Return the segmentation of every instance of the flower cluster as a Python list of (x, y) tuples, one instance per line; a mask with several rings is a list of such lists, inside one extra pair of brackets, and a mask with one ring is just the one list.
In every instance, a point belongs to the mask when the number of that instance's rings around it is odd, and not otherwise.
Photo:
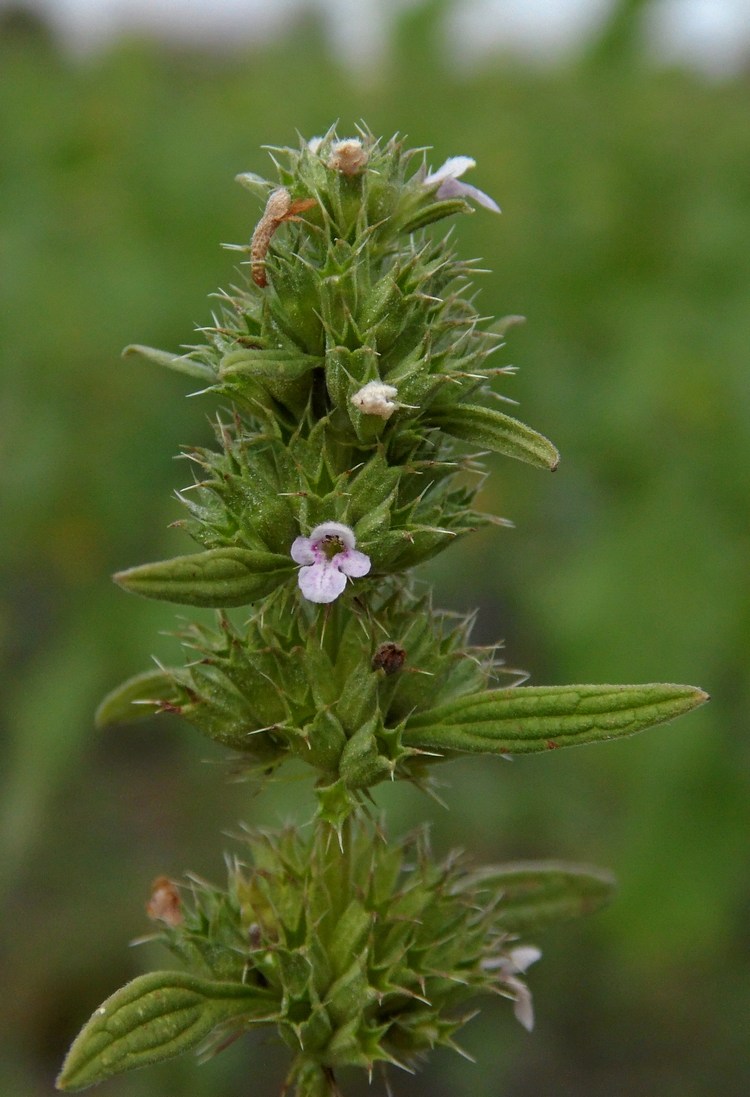
[(258, 200), (258, 218), (247, 243), (236, 245), (245, 269), (199, 344), (178, 355), (136, 345), (126, 350), (183, 374), (221, 402), (214, 448), (186, 449), (196, 480), (179, 496), (187, 514), (181, 523), (199, 551), (129, 569), (114, 577), (124, 589), (155, 599), (217, 610), (216, 622), (183, 626), (184, 665), (159, 664), (111, 691), (96, 713), (100, 727), (150, 716), (180, 717), (232, 752), (233, 772), (263, 779), (292, 758), (313, 772), (316, 808), (312, 827), (246, 834), (246, 855), (231, 862), (226, 889), (158, 877), (146, 908), (158, 937), (185, 968), (141, 975), (104, 1002), (74, 1042), (57, 1084), (73, 1090), (196, 1047), (218, 1051), (237, 1035), (262, 1025), (275, 1027), (294, 1055), (288, 1080), (298, 1097), (335, 1097), (338, 1068), (393, 1063), (410, 1068), (435, 1046), (454, 1047), (467, 999), (485, 993), (509, 998), (518, 1021), (530, 1031), (534, 1012), (524, 973), (542, 954), (527, 938), (557, 922), (595, 910), (609, 899), (613, 882), (599, 870), (549, 861), (474, 868), (461, 857), (435, 863), (425, 837), (389, 844), (368, 809), (375, 785), (401, 780), (430, 791), (433, 767), (465, 752), (506, 757), (624, 736), (684, 713), (706, 699), (701, 690), (679, 685), (527, 686), (490, 650), (470, 645), (471, 620), (436, 611), (409, 572), (492, 518), (473, 506), (486, 471), (478, 455), (491, 451), (544, 470), (556, 469), (560, 455), (544, 435), (498, 409), (494, 384), (513, 372), (495, 361), (510, 322), (488, 327), (472, 303), (471, 268), (431, 226), (480, 206), (499, 213), (495, 200), (461, 178), (475, 161), (457, 155), (432, 172), (419, 152), (368, 134), (342, 139), (333, 130), (291, 149), (274, 149), (275, 180), (245, 172), (237, 178)]

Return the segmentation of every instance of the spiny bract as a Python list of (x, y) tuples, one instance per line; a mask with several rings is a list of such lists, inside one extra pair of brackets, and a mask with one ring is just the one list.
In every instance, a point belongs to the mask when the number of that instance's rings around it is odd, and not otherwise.
[(179, 635), (187, 659), (133, 677), (105, 698), (96, 717), (100, 727), (156, 713), (175, 713), (233, 752), (235, 768), (262, 777), (289, 759), (306, 764), (315, 778), (316, 811), (308, 828), (246, 833), (247, 856), (231, 860), (225, 890), (192, 879), (190, 900), (165, 876), (156, 881), (148, 908), (162, 941), (187, 969), (141, 975), (102, 1004), (74, 1042), (57, 1084), (74, 1090), (190, 1049), (219, 1050), (233, 1037), (258, 1026), (275, 1026), (294, 1056), (290, 1075), (297, 1097), (339, 1097), (338, 1068), (413, 1064), (435, 1045), (453, 1046), (469, 997), (490, 992), (508, 996), (524, 1026), (532, 1025), (531, 997), (522, 976), (540, 952), (517, 938), (599, 907), (610, 895), (611, 880), (596, 870), (550, 863), (471, 867), (461, 857), (435, 864), (424, 836), (389, 846), (368, 812), (373, 786), (401, 778), (429, 791), (435, 765), (463, 752), (509, 756), (625, 736), (684, 713), (707, 699), (700, 689), (673, 684), (524, 686), (516, 673), (503, 686), (496, 652), (469, 645), (470, 620), (438, 612), (407, 571), (490, 519), (474, 508), (485, 450), (554, 470), (559, 454), (546, 438), (498, 409), (491, 381), (513, 371), (492, 359), (513, 316), (492, 327), (474, 308), (471, 264), (456, 258), (447, 237), (433, 240), (424, 229), (476, 204), (497, 211), (495, 200), (459, 178), (475, 163), (462, 155), (429, 172), (423, 153), (363, 134), (343, 141), (332, 131), (295, 149), (273, 149), (276, 183), (246, 172), (238, 180), (262, 201), (258, 221), (245, 246), (239, 284), (220, 294), (220, 309), (199, 343), (180, 356), (138, 346), (127, 349), (191, 378), (220, 401), (215, 448), (186, 448), (196, 480), (179, 495), (187, 512), (181, 523), (201, 551), (123, 571), (115, 577), (124, 588), (149, 597), (218, 610), (214, 624), (185, 625)]

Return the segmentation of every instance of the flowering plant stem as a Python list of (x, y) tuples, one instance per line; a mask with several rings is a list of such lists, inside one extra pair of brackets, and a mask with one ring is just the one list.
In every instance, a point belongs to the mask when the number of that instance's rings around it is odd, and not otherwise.
[(496, 363), (508, 322), (488, 326), (472, 304), (472, 264), (458, 258), (431, 226), (478, 205), (499, 213), (495, 200), (460, 179), (475, 162), (456, 156), (433, 172), (420, 152), (366, 133), (342, 141), (333, 131), (291, 149), (272, 149), (277, 182), (248, 173), (237, 178), (260, 202), (238, 285), (220, 294), (221, 310), (198, 344), (177, 355), (136, 345), (125, 351), (182, 373), (219, 401), (215, 448), (187, 449), (196, 479), (180, 496), (187, 512), (182, 524), (200, 551), (128, 569), (114, 577), (126, 591), (181, 604), (215, 608), (215, 623), (184, 626), (185, 662), (140, 673), (107, 695), (96, 716), (100, 727), (147, 716), (180, 717), (231, 751), (234, 770), (261, 781), (292, 759), (309, 767), (317, 798), (313, 826), (245, 831), (223, 887), (158, 878), (147, 907), (156, 935), (179, 966), (137, 977), (98, 1008), (70, 1048), (57, 1085), (72, 1091), (192, 1049), (207, 1057), (256, 1027), (274, 1027), (293, 1055), (288, 1082), (298, 1097), (337, 1095), (340, 1068), (413, 1067), (438, 1045), (454, 1047), (470, 1001), (486, 993), (510, 999), (517, 1020), (530, 1031), (534, 1012), (524, 972), (542, 955), (529, 941), (551, 924), (595, 910), (611, 898), (612, 879), (598, 868), (554, 862), (476, 866), (461, 854), (435, 859), (425, 830), (391, 842), (370, 807), (374, 785), (401, 779), (432, 792), (436, 767), (465, 752), (509, 756), (625, 736), (686, 712), (707, 699), (700, 689), (673, 684), (524, 686), (506, 673), (493, 650), (470, 645), (470, 620), (439, 612), (410, 570), (491, 519), (472, 505), (485, 473), (477, 451), (495, 451), (540, 469), (556, 469), (560, 455), (544, 436), (498, 409), (493, 384), (513, 371)]

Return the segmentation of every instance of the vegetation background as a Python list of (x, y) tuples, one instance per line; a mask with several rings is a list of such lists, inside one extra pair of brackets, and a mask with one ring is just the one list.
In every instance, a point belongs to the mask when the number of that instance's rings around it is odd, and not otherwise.
[[(336, 118), (346, 133), (363, 117), (373, 131), (433, 146), (432, 164), (459, 153), (478, 159), (473, 181), (501, 201), (502, 220), (481, 211), (455, 228), (460, 251), (486, 259), (481, 300), (488, 314), (524, 313), (529, 323), (511, 332), (510, 357), (522, 370), (506, 391), (521, 402), (523, 417), (558, 443), (564, 461), (554, 477), (498, 460), (483, 502), (516, 522), (515, 531), (490, 530), (465, 541), (431, 568), (439, 604), (478, 609), (477, 637), (506, 638), (508, 664), (528, 668), (533, 682), (675, 680), (703, 686), (714, 702), (696, 715), (627, 742), (507, 763), (470, 758), (450, 769), (446, 812), (411, 789), (383, 789), (392, 834), (429, 819), (438, 855), (459, 844), (485, 860), (556, 856), (610, 866), (621, 881), (618, 900), (607, 912), (539, 939), (546, 957), (531, 973), (538, 1027), (529, 1038), (500, 1001), (466, 1029), (464, 1043), (479, 1067), (441, 1053), (418, 1078), (397, 1077), (395, 1093), (492, 1097), (744, 1097), (750, 1091), (748, 942), (750, 801), (748, 717), (750, 426), (750, 80), (747, 72), (722, 81), (645, 62), (634, 34), (638, 3), (622, 3), (577, 60), (542, 69), (502, 55), (460, 72), (448, 64), (436, 35), (445, 3), (414, 8), (399, 24), (386, 67), (364, 81), (334, 60), (319, 24), (309, 17), (277, 44), (218, 53), (129, 38), (74, 62), (34, 20), (6, 14), (0, 35), (0, 247), (3, 254), (0, 430), (3, 532), (1, 831), (3, 902), (0, 1091), (8, 1097), (49, 1097), (66, 1044), (95, 1006), (118, 985), (165, 958), (126, 943), (148, 930), (143, 909), (153, 876), (192, 870), (220, 882), (232, 827), (306, 818), (306, 784), (288, 779), (256, 797), (248, 786), (226, 784), (218, 750), (175, 720), (96, 735), (91, 715), (100, 696), (123, 677), (174, 653), (174, 610), (123, 595), (107, 579), (113, 570), (191, 549), (169, 525), (180, 513), (170, 493), (190, 479), (178, 446), (209, 440), (210, 401), (186, 398), (183, 380), (118, 356), (128, 341), (176, 349), (211, 315), (207, 295), (231, 280), (234, 261), (217, 243), (246, 240), (259, 214), (254, 201), (231, 181), (236, 172), (270, 167), (259, 146), (319, 134)], [(285, 1059), (273, 1046), (249, 1037), (200, 1069), (188, 1058), (108, 1083), (109, 1097), (263, 1097), (279, 1092)]]

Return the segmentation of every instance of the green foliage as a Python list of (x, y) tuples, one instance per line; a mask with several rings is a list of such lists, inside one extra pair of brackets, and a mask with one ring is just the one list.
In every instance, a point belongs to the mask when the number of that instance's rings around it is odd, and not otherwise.
[(246, 833), (249, 861), (232, 862), (226, 891), (193, 881), (190, 906), (175, 898), (167, 913), (151, 915), (164, 923), (157, 937), (181, 960), (198, 969), (200, 976), (163, 971), (139, 977), (115, 994), (96, 1011), (71, 1048), (57, 1084), (62, 1089), (80, 1089), (118, 1073), (165, 1059), (198, 1045), (217, 1050), (230, 1037), (257, 1025), (275, 1025), (295, 1056), (290, 1075), (300, 1095), (314, 1093), (314, 1077), (348, 1065), (368, 1068), (381, 1061), (409, 1067), (439, 1044), (455, 1048), (454, 1035), (467, 1019), (455, 1009), (476, 994), (500, 994), (515, 1000), (518, 1015), (530, 1025), (530, 998), (518, 975), (536, 950), (519, 950), (514, 933), (594, 910), (609, 900), (611, 880), (575, 866), (539, 864), (476, 872), (455, 856), (440, 866), (432, 858), (424, 831), (390, 846), (369, 828), (356, 825), (344, 830), (340, 849), (320, 828), (304, 839), (298, 830)]
[(115, 575), (115, 581), (126, 590), (160, 600), (202, 607), (227, 607), (248, 604), (269, 593), (278, 585), (279, 580), (293, 569), (287, 557), (267, 552), (231, 547), (216, 547), (201, 553), (135, 567)]
[(559, 462), (559, 455), (556, 449), (543, 437), (512, 418), (493, 409), (464, 405), (433, 415), (433, 421), (445, 432), (495, 452), (522, 460), (541, 468), (556, 469)]
[[(451, 652), (460, 660), (442, 692), (433, 681), (420, 698), (408, 685), (409, 674), (434, 677), (441, 660), (443, 629), (427, 615), (421, 649), (412, 647), (402, 612), (408, 593), (377, 597), (383, 572), (400, 570), (438, 552), (467, 527), (473, 490), (455, 489), (454, 447), (433, 430), (547, 468), (556, 468), (560, 455), (545, 438), (494, 408), (465, 402), (465, 393), (490, 395), (487, 382), (498, 370), (485, 364), (501, 338), (481, 332), (479, 315), (467, 299), (469, 266), (459, 263), (443, 242), (414, 235), (415, 208), (448, 213), (412, 162), (414, 155), (394, 139), (383, 146), (368, 133), (346, 144), (332, 131), (323, 139), (276, 151), (281, 189), (252, 177), (270, 196), (249, 248), (251, 277), (224, 297), (224, 314), (190, 358), (216, 378), (215, 389), (238, 404), (232, 427), (218, 423), (219, 451), (193, 450), (189, 455), (204, 475), (187, 503), (190, 533), (207, 548), (203, 553), (130, 569), (114, 577), (124, 588), (152, 597), (205, 607), (245, 605), (290, 584), (288, 552), (297, 530), (350, 521), (352, 534), (375, 568), (333, 612), (322, 635), (317, 615), (298, 611), (288, 597), (266, 598), (256, 622), (239, 632), (224, 620), (218, 642), (203, 638), (199, 664), (174, 673), (159, 707), (188, 717), (213, 738), (248, 755), (257, 770), (269, 773), (289, 754), (318, 769), (322, 816), (337, 827), (373, 785), (400, 777), (424, 784), (427, 761), (448, 751), (528, 752), (631, 733), (692, 708), (705, 695), (686, 687), (601, 687), (530, 688), (465, 695), (472, 679), (485, 686), (483, 663), (459, 648), (467, 628), (460, 627)], [(381, 636), (398, 643), (411, 664), (388, 677), (373, 661)], [(386, 407), (359, 397), (368, 385), (388, 386)], [(360, 162), (353, 173), (336, 167), (340, 148), (351, 148)], [(146, 351), (159, 364), (182, 366), (183, 359)], [(129, 685), (104, 707), (120, 712)], [(290, 220), (289, 239), (278, 240)]]
[(470, 887), (485, 885), (489, 888), (497, 888), (502, 897), (501, 908), (498, 912), (502, 926), (510, 933), (521, 934), (536, 932), (559, 922), (593, 912), (611, 899), (614, 889), (613, 877), (601, 870), (589, 867), (564, 864), (560, 862), (525, 862), (494, 867), (486, 866), (468, 875), (467, 882)]
[(506, 690), (494, 690), (464, 697), (424, 713), (417, 713), (407, 721), (404, 741), (419, 747), (451, 751), (495, 752), (503, 754), (535, 752), (600, 741), (626, 736), (674, 718), (704, 703), (708, 698), (704, 692), (693, 687), (665, 684), (632, 686), (578, 685), (559, 687), (523, 687)]
[[(117, 576), (119, 584), (138, 593), (199, 606), (243, 605), (273, 590), (270, 561), (241, 556), (240, 548), (288, 551), (296, 520), (303, 533), (327, 521), (351, 521), (356, 537), (379, 571), (400, 571), (435, 555), (459, 535), (484, 522), (470, 507), (477, 487), (457, 486), (457, 471), (477, 468), (459, 456), (444, 434), (546, 468), (555, 468), (559, 454), (545, 438), (510, 417), (466, 400), (491, 396), (488, 381), (502, 371), (488, 363), (503, 337), (485, 330), (469, 296), (471, 265), (458, 261), (443, 240), (432, 240), (417, 232), (418, 211), (429, 212), (428, 222), (469, 209), (466, 203), (432, 202), (437, 185), (425, 185), (425, 169), (413, 166), (417, 154), (395, 139), (384, 145), (365, 132), (358, 146), (367, 166), (353, 175), (333, 168), (339, 138), (332, 132), (313, 146), (276, 150), (280, 188), (253, 176), (253, 186), (265, 189), (269, 201), (249, 245), (237, 249), (250, 255), (249, 276), (220, 296), (223, 308), (213, 327), (203, 331), (207, 341), (184, 358), (142, 347), (129, 348), (166, 367), (215, 381), (206, 388), (231, 398), (240, 411), (232, 428), (219, 426), (220, 453), (195, 450), (189, 455), (207, 477), (195, 482), (196, 498), (186, 499), (191, 535), (210, 550), (203, 567), (197, 557), (132, 569)], [(386, 385), (394, 403), (385, 412), (362, 410), (366, 385)], [(288, 204), (305, 215), (282, 214)], [(280, 195), (280, 216), (270, 213)], [(284, 568), (276, 568), (276, 581), (284, 581)]]
[[(287, 590), (280, 590), (240, 627), (221, 616), (217, 629), (193, 626), (182, 637), (188, 660), (186, 667), (147, 673), (125, 682), (104, 700), (97, 715), (100, 727), (143, 717), (143, 708), (184, 717), (210, 737), (240, 753), (240, 766), (247, 772), (268, 773), (287, 757), (297, 758), (319, 771), (322, 789), (340, 779), (349, 790), (362, 790), (387, 778), (403, 777), (419, 785), (428, 783), (429, 754), (401, 743), (403, 723), (416, 712), (429, 711), (444, 700), (483, 688), (495, 676), (494, 652), (468, 646), (470, 620), (434, 611), (428, 595), (419, 596), (391, 581), (372, 593), (365, 613), (355, 599), (342, 598), (331, 606), (321, 633), (318, 611)], [(381, 653), (391, 644), (399, 654), (392, 666)], [(376, 619), (388, 624), (388, 636), (371, 626)], [(351, 807), (357, 804), (360, 793), (343, 799)]]
[[(247, 201), (223, 182), (270, 133), (314, 132), (343, 108), (384, 128), (394, 121), (437, 145), (434, 162), (455, 151), (471, 151), (507, 213), (491, 246), (484, 214), (461, 223), (462, 251), (487, 255), (498, 272), (484, 279), (482, 299), (491, 309), (527, 310), (531, 323), (512, 340), (524, 370), (512, 391), (557, 433), (566, 458), (560, 474), (531, 492), (512, 468), (490, 482), (481, 503), (517, 519), (513, 537), (469, 540), (436, 573), (445, 594), (463, 604), (468, 573), (485, 636), (509, 635), (514, 661), (534, 668), (536, 680), (636, 678), (654, 673), (704, 682), (716, 699), (691, 725), (664, 731), (647, 743), (534, 761), (534, 771), (463, 765), (454, 777), (449, 836), (497, 857), (554, 848), (616, 861), (623, 888), (607, 918), (568, 936), (544, 993), (546, 1020), (520, 1083), (517, 1053), (491, 1015), (472, 1035), (485, 1070), (471, 1084), (487, 1095), (525, 1085), (529, 1092), (613, 1091), (675, 1094), (747, 1091), (741, 1018), (747, 1015), (747, 989), (737, 962), (748, 798), (741, 735), (748, 697), (742, 657), (748, 610), (743, 514), (749, 439), (746, 392), (747, 307), (746, 91), (741, 81), (707, 84), (685, 73), (637, 69), (531, 72), (494, 62), (485, 72), (448, 73), (423, 32), (379, 86), (358, 90), (334, 65), (307, 26), (301, 36), (237, 62), (130, 42), (74, 67), (38, 39), (3, 38), (4, 136), (0, 194), (8, 278), (4, 279), (3, 508), (11, 533), (0, 546), (8, 581), (2, 633), (8, 662), (3, 804), (4, 880), (11, 885), (10, 936), (3, 959), (9, 993), (0, 1021), (26, 1038), (7, 1044), (0, 1073), (8, 1092), (47, 1093), (38, 1071), (63, 1045), (58, 1020), (106, 994), (103, 971), (127, 979), (119, 943), (136, 932), (141, 883), (188, 845), (206, 867), (217, 819), (304, 811), (294, 786), (278, 785), (257, 802), (205, 776), (205, 745), (133, 732), (141, 763), (115, 741), (88, 747), (87, 713), (99, 692), (171, 641), (143, 642), (164, 623), (159, 606), (94, 591), (93, 579), (137, 559), (158, 559), (181, 551), (174, 534), (156, 532), (175, 516), (166, 495), (181, 480), (167, 458), (185, 438), (207, 438), (204, 405), (179, 399), (178, 378), (143, 372), (136, 357), (118, 362), (119, 348), (134, 336), (175, 348), (185, 336), (184, 317), (201, 317), (205, 292), (227, 275), (214, 241), (235, 238), (246, 222)], [(122, 1083), (133, 1093), (234, 1091), (247, 1070), (234, 1051), (194, 1077), (180, 1060)], [(98, 904), (82, 903), (72, 878), (98, 882)], [(578, 986), (575, 1016), (554, 994)], [(55, 904), (39, 902), (37, 885), (55, 891)], [(155, 840), (129, 841), (150, 826)], [(448, 823), (437, 815), (438, 845)]]
[(163, 670), (155, 669), (134, 676), (109, 693), (102, 701), (96, 710), (95, 723), (98, 729), (103, 729), (116, 724), (149, 718), (167, 704), (175, 702), (179, 696), (179, 689), (172, 675)]
[(180, 972), (162, 971), (140, 976), (118, 991), (99, 1007), (71, 1047), (57, 1081), (60, 1090), (80, 1090), (119, 1073), (160, 1062), (197, 1046), (218, 1027), (239, 1018), (247, 1025), (268, 1021), (273, 1001), (270, 994), (257, 987), (249, 987), (241, 983), (213, 982)]
[[(343, 142), (332, 132), (295, 150), (275, 149), (281, 186), (272, 188), (248, 249), (250, 278), (224, 298), (224, 312), (188, 358), (216, 379), (207, 389), (233, 399), (233, 427), (217, 422), (218, 451), (194, 450), (188, 454), (207, 478), (196, 482), (188, 526), (203, 552), (122, 571), (114, 579), (128, 591), (199, 607), (235, 607), (259, 600), (260, 609), (239, 627), (222, 614), (216, 633), (197, 626), (185, 634), (191, 657), (186, 666), (131, 679), (103, 701), (97, 716), (102, 727), (140, 706), (184, 716), (214, 740), (247, 756), (250, 770), (268, 776), (288, 756), (304, 759), (316, 772), (317, 811), (311, 835), (249, 836), (254, 869), (237, 869), (225, 895), (211, 891), (187, 922), (171, 883), (157, 880), (148, 913), (168, 926), (163, 939), (184, 962), (222, 982), (184, 984), (167, 973), (136, 980), (100, 1008), (75, 1042), (57, 1084), (75, 1089), (192, 1047), (233, 1020), (237, 1034), (258, 1021), (272, 1021), (295, 1056), (290, 1075), (299, 1097), (339, 1093), (333, 1071), (385, 1062), (410, 1067), (428, 1050), (452, 1040), (464, 1020), (455, 1009), (477, 992), (506, 994), (526, 1028), (533, 1024), (530, 992), (519, 976), (540, 955), (534, 947), (511, 948), (502, 902), (510, 895), (509, 925), (552, 922), (593, 909), (609, 897), (607, 878), (562, 866), (481, 871), (469, 880), (434, 864), (424, 843), (417, 843), (411, 881), (403, 882), (403, 851), (379, 844), (359, 820), (374, 785), (401, 777), (428, 788), (427, 763), (458, 752), (527, 753), (627, 735), (690, 710), (708, 698), (697, 688), (670, 685), (489, 688), (495, 661), (469, 648), (466, 620), (449, 630), (399, 571), (441, 551), (466, 525), (476, 488), (456, 487), (453, 437), (553, 470), (560, 459), (552, 444), (521, 423), (467, 397), (491, 397), (489, 357), (501, 337), (482, 332), (480, 316), (466, 298), (468, 269), (445, 246), (414, 233), (456, 209), (440, 200), (441, 174), (429, 177), (395, 138), (384, 147), (368, 133)], [(183, 373), (184, 359), (139, 347), (144, 357)], [(291, 592), (292, 562), (299, 564), (298, 592)], [(411, 675), (432, 680), (409, 688)]]

